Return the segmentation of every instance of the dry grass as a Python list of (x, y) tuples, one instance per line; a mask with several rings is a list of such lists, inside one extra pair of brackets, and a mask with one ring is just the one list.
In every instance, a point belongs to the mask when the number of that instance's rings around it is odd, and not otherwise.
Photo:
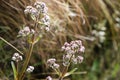
[[(107, 40), (104, 44), (105, 49), (110, 49), (112, 48), (114, 53), (115, 52), (118, 53), (119, 46), (120, 46), (119, 42), (120, 36), (119, 38), (120, 31), (119, 27), (116, 27), (116, 23), (118, 23), (114, 20), (118, 17), (120, 17), (120, 5), (117, 3), (120, 3), (120, 1), (118, 0), (41, 0), (39, 1), (44, 1), (47, 5), (49, 9), (49, 14), (51, 18), (51, 31), (45, 35), (44, 36), (42, 40), (37, 44), (35, 49), (34, 52), (37, 55), (39, 55), (39, 57), (35, 57), (31, 62), (32, 63), (38, 62), (37, 58), (40, 60), (44, 61), (43, 62), (42, 64), (45, 63), (47, 57), (48, 58), (52, 56), (57, 57), (58, 57), (62, 55), (60, 51), (60, 47), (64, 44), (64, 42), (73, 40), (78, 39), (82, 39), (87, 50), (86, 49), (86, 53), (92, 53), (90, 54), (86, 54), (86, 63), (85, 65), (89, 66), (89, 69), (95, 59), (98, 58), (102, 55), (103, 55), (105, 59), (107, 55), (102, 54), (98, 54), (98, 56), (96, 57), (96, 50), (93, 49), (100, 44), (98, 40), (93, 41), (91, 33), (94, 28), (93, 26), (104, 20), (105, 20), (108, 22), (104, 25), (107, 29), (106, 33), (107, 32), (108, 33), (107, 38), (108, 42), (114, 45), (110, 48), (106, 46)], [(24, 15), (23, 11), (26, 6), (31, 4), (32, 5), (35, 0), (0, 0), (0, 36), (4, 37), (5, 38), (11, 42), (16, 43), (16, 40), (15, 42), (11, 40), (17, 39), (16, 38), (17, 33), (21, 26), (30, 24), (31, 22), (29, 19), (29, 17)], [(115, 54), (116, 62), (118, 58), (119, 59), (118, 54)], [(105, 61), (103, 60), (104, 61), (102, 64), (102, 60), (100, 63), (103, 65)], [(113, 65), (116, 64), (115, 60), (114, 62), (113, 60)], [(98, 49), (101, 50), (103, 50), (99, 47)], [(108, 55), (111, 57), (111, 54)], [(104, 54), (106, 50), (104, 50)], [(91, 56), (91, 55), (95, 55), (95, 56)], [(19, 41), (18, 39), (17, 43)], [(99, 53), (103, 51), (98, 52)], [(106, 74), (107, 76), (107, 71)]]

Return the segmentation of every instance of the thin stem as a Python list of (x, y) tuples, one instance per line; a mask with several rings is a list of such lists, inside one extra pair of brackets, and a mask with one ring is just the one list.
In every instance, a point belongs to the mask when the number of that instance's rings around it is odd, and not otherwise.
[(34, 44), (31, 44), (29, 50), (28, 54), (26, 54), (26, 58), (24, 62), (23, 67), (18, 77), (19, 77), (19, 80), (22, 80), (23, 78), (23, 76), (25, 72), (29, 62), (30, 58), (32, 54)]
[(59, 69), (54, 69), (56, 73), (60, 76), (61, 74)]
[(15, 47), (10, 43), (3, 38), (1, 36), (0, 39), (9, 45), (21, 54), (23, 55), (23, 53)]
[[(23, 67), (19, 75), (19, 80), (23, 80), (24, 79), (24, 75), (27, 67), (30, 60), (31, 54), (32, 56), (33, 47), (35, 43), (36, 39), (36, 35), (34, 34), (31, 38), (32, 43), (30, 45), (29, 51), (27, 55), (26, 53), (26, 58), (24, 62)], [(34, 30), (37, 31), (37, 29), (38, 23), (37, 23), (39, 16), (37, 16), (35, 21), (34, 22)]]

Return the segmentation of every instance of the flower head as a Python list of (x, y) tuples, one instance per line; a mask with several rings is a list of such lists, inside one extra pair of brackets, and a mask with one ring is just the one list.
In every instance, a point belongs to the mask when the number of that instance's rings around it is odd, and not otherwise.
[(21, 30), (20, 30), (18, 34), (21, 36), (26, 36), (30, 34), (30, 28), (27, 26), (25, 27)]
[(34, 68), (33, 66), (29, 66), (26, 71), (29, 73), (33, 72)]
[(71, 43), (64, 42), (66, 43), (62, 46), (62, 50), (68, 53), (74, 53), (72, 54), (84, 52), (85, 49), (84, 46), (82, 46), (81, 40), (76, 40), (74, 41), (69, 42)]
[(46, 15), (41, 19), (42, 25), (43, 23), (42, 30), (43, 28), (47, 31), (51, 30), (50, 29), (50, 17), (47, 15)]
[[(71, 43), (65, 42), (63, 46), (62, 45), (62, 50), (66, 52), (67, 53), (63, 55), (63, 65), (66, 66), (70, 64), (72, 61), (74, 64), (81, 63), (83, 61), (83, 57), (81, 55), (82, 52), (84, 52), (85, 48), (82, 44), (81, 40), (77, 40), (73, 41), (69, 42)], [(79, 53), (81, 54), (78, 54)]]
[(12, 60), (17, 62), (23, 60), (23, 58), (20, 54), (19, 56), (19, 53), (14, 53), (12, 59)]
[(46, 5), (44, 2), (40, 2), (38, 1), (34, 3), (34, 5), (39, 12), (43, 14), (46, 14), (48, 9), (46, 6)]
[(30, 6), (27, 6), (24, 11), (25, 14), (27, 14), (31, 13), (31, 9), (34, 7)]
[(48, 66), (49, 66), (54, 69), (55, 68), (59, 68), (59, 64), (57, 64), (55, 63), (56, 59), (52, 58), (50, 59), (48, 59), (47, 62)]
[(30, 29), (29, 26), (24, 27), (22, 30), (21, 29), (18, 33), (19, 36), (23, 36), (23, 37), (27, 36), (31, 34), (34, 34), (35, 33), (34, 29)]

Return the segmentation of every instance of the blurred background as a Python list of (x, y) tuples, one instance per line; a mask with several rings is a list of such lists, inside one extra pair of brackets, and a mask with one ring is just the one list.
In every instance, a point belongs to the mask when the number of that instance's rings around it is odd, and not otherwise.
[[(46, 65), (46, 60), (52, 57), (57, 58), (57, 63), (62, 63), (62, 57), (63, 53), (61, 50), (62, 45), (67, 41), (68, 42), (79, 39), (82, 40), (84, 45), (86, 49), (84, 55), (84, 59), (83, 63), (75, 65), (70, 65), (70, 69), (77, 67), (78, 68), (77, 73), (70, 76), (65, 79), (72, 80), (120, 80), (120, 26), (120, 0), (39, 0), (45, 2), (48, 8), (48, 12), (50, 16), (51, 20), (51, 31), (46, 33), (40, 41), (35, 45), (33, 53), (33, 56), (31, 57), (30, 64), (34, 66), (35, 68), (34, 72), (31, 74), (27, 75), (25, 80), (45, 80), (45, 78), (49, 75), (54, 78), (58, 77), (54, 74), (53, 70)], [(26, 6), (34, 4), (35, 0), (0, 0), (0, 36), (7, 40), (8, 41), (17, 48), (23, 51), (27, 48), (26, 44), (21, 42), (21, 39), (17, 37), (18, 32), (23, 25), (30, 25), (32, 22), (29, 17), (29, 16), (24, 15), (24, 10)], [(13, 74), (10, 62), (11, 62), (11, 58), (12, 56), (16, 51), (8, 45), (1, 40), (0, 41), (0, 80), (13, 80)]]

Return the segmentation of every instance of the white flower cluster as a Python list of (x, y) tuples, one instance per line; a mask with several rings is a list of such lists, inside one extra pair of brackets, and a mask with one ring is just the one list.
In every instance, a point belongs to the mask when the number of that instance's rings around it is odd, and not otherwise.
[(24, 58), (20, 55), (18, 54), (20, 53), (14, 53), (12, 59), (14, 61), (19, 62), (17, 61), (22, 61), (23, 59)]
[(33, 72), (34, 68), (33, 66), (29, 66), (26, 71), (29, 73)]
[(48, 9), (46, 6), (46, 5), (44, 2), (40, 2), (38, 1), (34, 3), (34, 5), (39, 12), (43, 14), (46, 14)]
[(31, 6), (27, 6), (25, 10), (24, 11), (25, 14), (29, 14), (33, 15), (37, 17), (39, 13), (38, 13), (37, 9)]
[(69, 65), (70, 61), (71, 60), (74, 64), (81, 63), (83, 61), (83, 57), (81, 56), (81, 52), (84, 52), (85, 48), (82, 44), (81, 40), (77, 40), (73, 41), (69, 42), (71, 43), (64, 42), (66, 43), (62, 46), (62, 50), (66, 52), (66, 53), (67, 54), (63, 55), (63, 65), (65, 66)]
[[(42, 26), (41, 27), (40, 25), (41, 29), (46, 29), (44, 30), (49, 31), (50, 25), (50, 19), (48, 15), (47, 14), (48, 8), (47, 8), (45, 3), (43, 2), (36, 1), (34, 4), (34, 6), (27, 6), (25, 10), (24, 11), (25, 14), (30, 14), (33, 20), (37, 20), (37, 21), (35, 22), (39, 22)], [(36, 19), (40, 19), (38, 20)]]
[(49, 58), (47, 62), (48, 66), (49, 66), (54, 69), (55, 69), (59, 68), (59, 64), (57, 64), (55, 63), (56, 59), (52, 58), (50, 60)]
[(82, 46), (82, 44), (81, 40), (74, 40), (76, 41), (71, 41), (70, 44), (67, 42), (66, 41), (62, 47), (62, 50), (66, 52), (67, 53), (71, 53), (72, 54), (84, 52), (85, 48), (86, 47)]
[(27, 36), (31, 34), (34, 34), (35, 33), (34, 29), (31, 29), (27, 26), (25, 27), (21, 30), (20, 30), (18, 34), (19, 36), (23, 36), (23, 37)]
[(42, 25), (41, 29), (44, 28), (45, 28), (46, 31), (49, 31), (50, 27), (50, 17), (47, 15), (45, 15), (41, 20), (42, 24), (43, 22), (43, 27)]

